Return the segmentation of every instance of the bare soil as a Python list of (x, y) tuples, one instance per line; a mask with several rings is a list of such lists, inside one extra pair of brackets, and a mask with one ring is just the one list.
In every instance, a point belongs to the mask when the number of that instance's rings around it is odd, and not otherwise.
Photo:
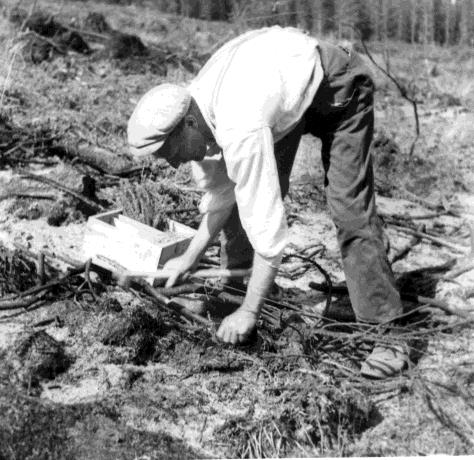
[[(310, 288), (309, 282), (324, 283), (325, 277), (310, 261), (289, 257), (294, 254), (317, 261), (337, 286), (344, 281), (334, 228), (326, 210), (318, 141), (304, 137), (298, 154), (286, 203), (291, 239), (267, 312), (251, 342), (241, 347), (225, 346), (216, 340), (212, 329), (175, 318), (142, 293), (123, 289), (92, 272), (93, 295), (81, 276), (74, 276), (29, 308), (0, 311), (0, 459), (285, 457), (456, 454), (473, 454), (474, 435), (473, 384), (473, 343), (474, 273), (472, 269), (447, 280), (442, 277), (472, 263), (472, 228), (474, 224), (474, 96), (472, 51), (376, 43), (369, 46), (380, 63), (385, 48), (390, 53), (393, 72), (413, 89), (420, 101), (421, 135), (411, 156), (409, 152), (415, 134), (412, 108), (380, 72), (373, 70), (377, 85), (377, 124), (373, 147), (379, 213), (385, 222), (393, 267), (402, 290), (443, 301), (454, 314), (412, 299), (405, 300), (406, 317), (399, 324), (398, 335), (359, 329), (346, 295), (335, 289), (328, 309), (326, 294)], [(186, 167), (174, 172), (161, 163), (134, 165), (126, 156), (125, 134), (127, 119), (141, 94), (160, 81), (188, 81), (216, 45), (243, 30), (235, 25), (201, 22), (161, 14), (148, 5), (69, 2), (60, 11), (54, 1), (42, 0), (37, 6), (61, 31), (73, 29), (85, 40), (91, 52), (61, 48), (36, 61), (24, 57), (25, 37), (9, 14), (14, 2), (3, 1), (5, 17), (0, 17), (0, 89), (0, 305), (38, 284), (38, 261), (30, 255), (43, 251), (55, 257), (47, 258), (46, 279), (54, 279), (68, 268), (63, 257), (82, 261), (82, 240), (87, 217), (101, 209), (124, 208), (129, 216), (158, 227), (166, 215), (194, 227), (200, 221), (196, 208), (199, 198)], [(382, 382), (366, 380), (359, 373), (360, 365), (374, 344), (389, 340), (410, 343), (412, 363), (403, 375)], [(141, 56), (124, 57), (109, 50), (114, 30), (139, 38), (147, 52), (131, 39), (119, 42), (133, 44)], [(188, 302), (206, 301), (215, 329), (229, 305), (209, 292), (187, 297)], [(207, 252), (208, 261), (218, 262), (216, 245)], [(415, 243), (412, 232), (422, 232), (425, 236)], [(41, 24), (35, 24), (35, 32), (41, 36)], [(47, 179), (32, 180), (30, 173)], [(58, 38), (48, 31), (47, 40)]]

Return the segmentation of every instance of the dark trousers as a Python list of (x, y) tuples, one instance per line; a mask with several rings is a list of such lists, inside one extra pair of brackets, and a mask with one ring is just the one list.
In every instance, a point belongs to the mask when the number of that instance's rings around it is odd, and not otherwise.
[[(322, 159), (325, 172), (325, 189), (330, 213), (336, 227), (343, 265), (352, 306), (359, 321), (375, 323), (385, 322), (402, 313), (401, 301), (387, 257), (383, 241), (383, 232), (375, 207), (373, 167), (369, 149), (372, 140), (374, 123), (373, 102), (374, 85), (366, 65), (362, 58), (355, 52), (350, 53), (337, 46), (322, 42), (319, 46), (324, 73), (324, 78), (311, 105), (296, 128), (284, 138), (275, 144), (275, 154), (283, 198), (288, 191), (290, 174), (301, 136), (308, 132), (322, 140)], [(232, 213), (221, 234), (221, 265), (226, 268), (242, 268), (252, 266), (253, 250), (240, 223), (237, 207), (235, 205)]]

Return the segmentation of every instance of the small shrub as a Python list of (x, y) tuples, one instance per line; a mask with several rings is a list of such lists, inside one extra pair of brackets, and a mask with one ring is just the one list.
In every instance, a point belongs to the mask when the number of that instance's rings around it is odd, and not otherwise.
[(125, 34), (118, 32), (114, 32), (109, 39), (106, 45), (106, 52), (109, 58), (116, 59), (123, 59), (135, 56), (145, 56), (148, 54), (148, 50), (139, 37), (129, 34)]
[(121, 182), (116, 194), (112, 199), (117, 206), (123, 209), (125, 215), (145, 224), (161, 230), (166, 230), (168, 219), (176, 211), (180, 209), (191, 209), (188, 213), (180, 213), (181, 220), (189, 223), (192, 208), (197, 208), (195, 200), (182, 192), (176, 187), (171, 184), (164, 181), (160, 182), (156, 182), (149, 179), (146, 179), (139, 183), (132, 183), (125, 180)]

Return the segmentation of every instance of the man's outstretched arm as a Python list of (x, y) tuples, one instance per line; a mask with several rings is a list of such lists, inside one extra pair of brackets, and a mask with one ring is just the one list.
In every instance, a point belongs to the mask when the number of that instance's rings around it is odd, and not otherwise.
[(173, 287), (179, 279), (194, 268), (197, 264), (211, 242), (222, 228), (229, 217), (232, 207), (211, 211), (204, 214), (197, 232), (191, 241), (185, 253), (178, 257), (171, 259), (164, 265), (164, 269), (174, 271), (174, 274), (167, 280), (166, 287)]
[(249, 281), (245, 298), (243, 304), (233, 313), (225, 318), (221, 324), (217, 333), (217, 337), (226, 342), (234, 344), (245, 341), (254, 329), (258, 319), (266, 296), (275, 278), (280, 260), (280, 256), (270, 261), (255, 253), (251, 277)]

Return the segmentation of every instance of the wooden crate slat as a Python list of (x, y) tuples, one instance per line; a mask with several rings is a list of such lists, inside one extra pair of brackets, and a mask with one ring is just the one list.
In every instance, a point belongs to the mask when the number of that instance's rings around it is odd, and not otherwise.
[[(88, 219), (83, 244), (83, 251), (85, 256), (92, 259), (94, 263), (108, 270), (115, 271), (123, 269), (134, 271), (153, 271), (160, 267), (170, 259), (182, 254), (188, 246), (192, 236), (195, 234), (195, 230), (174, 221), (170, 222), (170, 232), (163, 232), (122, 215), (120, 209), (92, 216)], [(152, 278), (148, 282), (153, 283)]]

